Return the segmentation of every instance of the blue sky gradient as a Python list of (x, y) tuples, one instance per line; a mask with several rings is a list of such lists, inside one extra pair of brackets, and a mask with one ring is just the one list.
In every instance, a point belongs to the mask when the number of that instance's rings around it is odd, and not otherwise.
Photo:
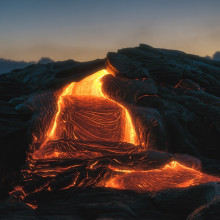
[(8, 59), (29, 61), (34, 60), (38, 60), (42, 57), (47, 56), (55, 60), (59, 60), (72, 59), (80, 61), (84, 61), (104, 57), (108, 51), (113, 51), (125, 47), (133, 47), (143, 43), (162, 48), (177, 49), (189, 53), (197, 54), (201, 56), (212, 55), (215, 51), (220, 50), (220, 0), (214, 0), (126, 0), (30, 0), (0, 0), (0, 57)]

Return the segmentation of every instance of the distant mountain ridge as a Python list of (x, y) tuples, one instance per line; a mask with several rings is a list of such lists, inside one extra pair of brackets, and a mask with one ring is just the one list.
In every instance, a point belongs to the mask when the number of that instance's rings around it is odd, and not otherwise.
[(19, 69), (24, 68), (30, 65), (38, 63), (44, 64), (54, 62), (53, 60), (47, 57), (44, 57), (42, 58), (38, 61), (37, 62), (33, 61), (29, 62), (23, 61), (16, 61), (0, 58), (0, 74), (9, 72), (14, 69)]
[(212, 59), (216, 60), (220, 60), (220, 51), (218, 51), (213, 55)]
[[(42, 63), (40, 64), (45, 64), (54, 62), (53, 60), (47, 57), (43, 57), (38, 61), (32, 61), (28, 62), (24, 61), (18, 61), (10, 60), (2, 58), (0, 58), (0, 74), (7, 73), (15, 69), (21, 69), (33, 64)], [(213, 55), (214, 56), (206, 56), (206, 58), (216, 60), (220, 60), (220, 51), (216, 51)]]

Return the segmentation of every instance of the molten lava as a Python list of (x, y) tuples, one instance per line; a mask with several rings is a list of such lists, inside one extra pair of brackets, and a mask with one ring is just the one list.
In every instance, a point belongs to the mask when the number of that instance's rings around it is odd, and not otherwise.
[[(34, 139), (33, 146), (34, 151), (28, 159), (29, 165), (28, 169), (22, 171), (24, 178), (24, 186), (19, 186), (14, 189), (20, 192), (20, 197), (23, 201), (31, 194), (45, 190), (64, 190), (73, 187), (108, 187), (122, 189), (130, 189), (138, 191), (155, 191), (172, 188), (186, 187), (212, 181), (219, 181), (219, 178), (204, 174), (201, 172), (185, 166), (175, 161), (171, 161), (167, 158), (167, 165), (154, 169), (148, 167), (155, 162), (150, 161), (146, 149), (142, 149), (137, 143), (138, 139), (128, 110), (124, 106), (109, 99), (102, 91), (102, 77), (109, 74), (106, 70), (102, 70), (78, 82), (74, 82), (66, 86), (58, 95), (56, 110), (48, 130), (44, 135), (43, 141), (37, 138)], [(37, 207), (30, 203), (28, 199), (26, 203), (33, 207)]]
[(107, 182), (105, 186), (108, 187), (122, 189), (130, 189), (138, 191), (157, 191), (166, 189), (171, 188), (182, 188), (200, 184), (210, 182), (220, 181), (220, 178), (215, 177), (205, 174), (201, 173), (201, 172), (191, 168), (185, 166), (175, 161), (173, 161), (159, 169), (156, 169), (144, 171), (121, 171), (121, 174), (116, 176), (112, 178)]
[[(33, 155), (33, 159), (38, 159), (60, 157), (73, 157), (73, 155), (77, 153), (75, 148), (73, 154), (68, 154), (71, 150), (72, 146), (65, 146), (66, 149), (62, 149), (62, 143), (58, 143), (60, 147), (53, 147), (49, 149), (52, 141), (57, 140), (70, 139), (68, 140), (91, 141), (122, 142), (137, 144), (137, 138), (135, 130), (132, 124), (131, 118), (127, 110), (122, 105), (110, 100), (103, 94), (101, 89), (102, 87), (101, 78), (109, 73), (105, 70), (101, 70), (77, 83), (74, 82), (66, 86), (58, 97), (57, 106), (57, 111), (49, 129), (46, 134), (45, 140), (37, 151)], [(98, 153), (93, 156), (99, 155)]]

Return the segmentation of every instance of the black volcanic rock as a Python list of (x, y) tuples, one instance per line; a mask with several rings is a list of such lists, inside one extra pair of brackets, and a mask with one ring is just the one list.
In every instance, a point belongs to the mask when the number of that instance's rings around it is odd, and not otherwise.
[[(142, 88), (142, 83), (150, 79), (142, 79), (131, 81), (127, 81), (127, 89), (125, 86), (125, 79), (112, 79), (106, 86), (111, 85), (110, 89), (105, 89), (109, 93), (111, 98), (122, 101), (132, 102), (136, 99), (137, 106), (146, 107), (145, 114), (152, 114), (147, 112), (147, 108), (157, 110), (160, 114), (163, 121), (163, 126), (166, 127), (162, 136), (167, 136), (168, 142), (168, 146), (164, 146), (164, 150), (168, 148), (170, 152), (188, 153), (198, 157), (202, 156), (206, 156), (217, 159), (220, 157), (218, 147), (219, 143), (218, 139), (219, 133), (218, 123), (219, 111), (219, 103), (220, 99), (218, 95), (207, 92), (211, 87), (220, 88), (219, 80), (220, 70), (218, 62), (185, 54), (181, 52), (168, 50), (156, 49), (141, 44), (140, 47), (119, 50), (118, 54), (110, 53), (107, 57), (107, 65), (112, 72), (115, 72), (115, 76), (125, 76), (126, 69), (129, 73), (128, 78), (138, 78), (135, 74), (136, 68), (144, 68), (148, 70), (148, 78), (151, 77), (159, 92), (147, 92), (147, 84)], [(161, 150), (162, 146), (155, 146), (155, 148)], [(121, 59), (123, 62), (117, 64)], [(125, 94), (118, 91), (123, 90)]]
[(218, 220), (220, 215), (220, 197), (218, 196), (216, 196), (212, 201), (208, 203), (197, 208), (193, 213), (188, 216), (187, 220), (202, 220), (209, 219)]

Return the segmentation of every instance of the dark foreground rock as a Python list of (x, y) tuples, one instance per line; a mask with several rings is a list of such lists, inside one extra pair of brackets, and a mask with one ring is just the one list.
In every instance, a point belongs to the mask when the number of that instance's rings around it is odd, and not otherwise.
[[(208, 206), (210, 210), (203, 211), (203, 215), (210, 213), (210, 217), (214, 217), (214, 210), (218, 211), (217, 199), (212, 200), (219, 189), (219, 186), (215, 184), (205, 184), (195, 187), (191, 187), (184, 189), (175, 189), (163, 191), (156, 194), (144, 193), (137, 193), (133, 191), (98, 188), (85, 188), (71, 189), (63, 191), (51, 192), (46, 191), (33, 194), (31, 199), (40, 201), (40, 204), (38, 208), (34, 210), (24, 203), (13, 203), (10, 199), (1, 204), (0, 209), (0, 217), (10, 219), (61, 219), (130, 219), (185, 219), (195, 209), (200, 206), (202, 206), (204, 210)], [(195, 215), (199, 215), (197, 209), (195, 214), (191, 214), (187, 219), (196, 219)], [(209, 218), (213, 220), (218, 218)], [(205, 206), (204, 204), (211, 202)]]
[(207, 204), (203, 205), (196, 209), (193, 213), (188, 216), (187, 220), (200, 220), (211, 219), (215, 219), (215, 220), (219, 219), (220, 213), (220, 197), (218, 196), (216, 196), (212, 201)]

